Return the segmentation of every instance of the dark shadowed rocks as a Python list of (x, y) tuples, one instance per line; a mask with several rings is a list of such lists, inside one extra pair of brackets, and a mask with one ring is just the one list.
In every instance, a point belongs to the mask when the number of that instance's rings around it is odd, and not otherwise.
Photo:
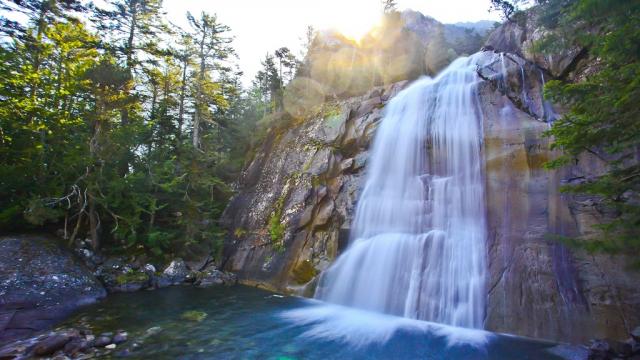
[(21, 236), (8, 236), (0, 237), (0, 343), (15, 338), (25, 336), (49, 326), (81, 305), (89, 304), (106, 295), (105, 289), (87, 268), (53, 238), (39, 235), (25, 235)]

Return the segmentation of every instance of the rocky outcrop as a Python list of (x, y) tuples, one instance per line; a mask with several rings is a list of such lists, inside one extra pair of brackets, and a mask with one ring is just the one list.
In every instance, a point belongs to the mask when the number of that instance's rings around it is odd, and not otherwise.
[[(640, 273), (626, 269), (626, 258), (600, 254), (595, 255), (564, 247), (557, 236), (579, 236), (586, 241), (597, 234), (593, 227), (607, 216), (598, 199), (561, 193), (561, 185), (599, 176), (605, 169), (605, 164), (597, 157), (585, 153), (572, 166), (556, 171), (545, 170), (543, 164), (557, 155), (550, 148), (550, 139), (543, 135), (560, 111), (542, 98), (544, 80), (558, 76), (581, 77), (588, 66), (575, 66), (584, 50), (569, 50), (555, 57), (541, 57), (531, 52), (530, 43), (541, 31), (507, 22), (491, 36), (479, 66), (479, 109), (483, 117), (483, 154), (488, 223), (488, 262), (486, 328), (493, 331), (571, 342), (585, 342), (592, 338), (624, 339), (634, 326), (640, 323)], [(347, 245), (350, 224), (362, 179), (369, 144), (384, 105), (405, 84), (396, 84), (372, 89), (365, 95), (326, 105), (322, 112), (269, 137), (243, 175), (238, 193), (225, 212), (222, 220), (234, 235), (226, 245), (226, 269), (238, 272), (241, 281), (277, 290), (311, 296), (318, 276)]]
[(535, 7), (527, 11), (527, 16), (519, 18), (518, 21), (507, 21), (490, 34), (485, 45), (496, 51), (516, 54), (534, 63), (547, 70), (552, 76), (562, 78), (569, 77), (571, 73), (575, 74), (581, 72), (583, 67), (588, 66), (586, 49), (577, 47), (566, 47), (552, 54), (545, 54), (536, 49), (536, 43), (551, 32), (539, 24), (537, 9)]
[[(562, 184), (602, 174), (605, 164), (595, 156), (583, 155), (574, 166), (558, 171), (546, 171), (542, 164), (556, 156), (549, 147), (550, 139), (543, 136), (549, 125), (541, 114), (545, 107), (541, 99), (533, 96), (540, 94), (542, 83), (536, 75), (536, 67), (511, 53), (504, 63), (503, 74), (484, 76), (487, 80), (480, 91), (480, 102), (484, 117), (486, 194), (489, 223), (489, 268), (488, 301), (486, 327), (491, 330), (529, 336), (576, 342), (583, 342), (590, 338), (624, 338), (633, 325), (640, 323), (640, 291), (635, 284), (640, 283), (640, 274), (627, 270), (625, 258), (605, 255), (592, 255), (566, 248), (554, 236), (579, 236), (586, 238), (595, 235), (592, 225), (601, 222), (605, 214), (599, 209), (597, 199), (563, 194), (558, 190)], [(525, 76), (525, 91), (521, 90), (523, 69)]]
[(0, 238), (0, 342), (28, 335), (49, 326), (81, 305), (91, 303), (106, 295), (106, 291), (89, 270), (84, 267), (73, 255), (52, 238), (33, 235), (35, 236), (6, 236)]
[(415, 79), (424, 74), (435, 74), (460, 55), (468, 55), (477, 51), (482, 45), (482, 36), (475, 29), (466, 29), (460, 26), (443, 24), (430, 17), (415, 11), (406, 10), (401, 13), (395, 12), (385, 15), (380, 26), (370, 32), (363, 38), (359, 40), (350, 39), (335, 31), (324, 31), (319, 33), (312, 43), (304, 63), (297, 75), (311, 80), (314, 84), (313, 88), (322, 92), (324, 96), (344, 98), (362, 95), (375, 86), (386, 86), (398, 81)]
[(258, 284), (281, 291), (312, 295), (315, 276), (327, 267), (347, 243), (350, 224), (367, 154), (367, 148), (377, 124), (381, 118), (381, 107), (405, 85), (401, 82), (385, 87), (374, 88), (367, 95), (325, 105), (321, 111), (283, 133), (271, 133), (253, 161), (244, 172), (240, 184), (240, 191), (225, 211), (222, 220), (234, 236), (226, 245), (226, 269), (237, 273), (241, 281)]
[(123, 292), (133, 292), (141, 290), (151, 290), (176, 285), (195, 285), (199, 287), (206, 287), (216, 285), (235, 285), (237, 281), (236, 275), (226, 272), (220, 271), (214, 264), (203, 261), (193, 261), (187, 262), (180, 258), (173, 259), (162, 271), (156, 271), (156, 267), (152, 264), (142, 262), (147, 258), (143, 256), (132, 261), (128, 261), (120, 257), (111, 257), (96, 265), (94, 273), (99, 280), (103, 283), (108, 292), (112, 293)]

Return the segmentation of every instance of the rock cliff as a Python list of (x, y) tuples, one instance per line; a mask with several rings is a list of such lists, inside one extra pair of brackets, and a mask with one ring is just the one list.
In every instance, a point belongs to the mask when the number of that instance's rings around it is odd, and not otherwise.
[[(488, 330), (577, 343), (595, 337), (625, 338), (631, 329), (640, 322), (640, 274), (625, 268), (625, 259), (606, 255), (592, 255), (566, 248), (551, 235), (582, 236), (586, 238), (595, 235), (592, 225), (601, 221), (607, 213), (599, 208), (597, 199), (561, 194), (560, 185), (598, 175), (605, 167), (599, 159), (584, 154), (572, 167), (557, 171), (545, 171), (542, 164), (555, 156), (543, 134), (557, 116), (553, 107), (541, 97), (545, 78), (579, 76), (587, 70), (583, 49), (568, 50), (554, 58), (542, 58), (530, 52), (526, 42), (534, 38), (535, 30), (507, 22), (489, 37), (478, 72), (480, 82), (478, 111), (482, 112), (484, 137), (483, 148), (487, 209), (489, 223), (487, 303), (485, 326)], [(237, 272), (242, 281), (280, 291), (312, 296), (317, 278), (348, 244), (349, 227), (364, 174), (368, 148), (387, 101), (405, 86), (405, 81), (372, 88), (363, 95), (325, 103), (320, 111), (292, 124), (285, 130), (271, 132), (239, 182), (239, 191), (223, 215), (223, 222), (233, 235), (225, 246), (225, 269)]]

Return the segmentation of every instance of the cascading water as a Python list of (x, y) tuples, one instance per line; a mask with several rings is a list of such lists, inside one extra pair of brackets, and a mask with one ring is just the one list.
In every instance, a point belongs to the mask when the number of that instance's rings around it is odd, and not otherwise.
[(420, 79), (396, 96), (387, 106), (385, 115), (377, 131), (370, 155), (366, 182), (360, 197), (352, 226), (350, 246), (322, 276), (316, 291), (316, 298), (333, 303), (417, 319), (464, 327), (482, 328), (485, 303), (485, 252), (486, 229), (481, 154), (482, 129), (476, 89), (479, 82), (475, 67), (480, 54), (455, 61), (437, 77)]

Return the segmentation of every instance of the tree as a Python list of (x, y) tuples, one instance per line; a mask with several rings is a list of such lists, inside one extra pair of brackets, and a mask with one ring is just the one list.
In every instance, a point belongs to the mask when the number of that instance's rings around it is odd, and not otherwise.
[(397, 12), (397, 4), (395, 0), (382, 0), (382, 2), (383, 12), (386, 14), (390, 13)]
[(283, 91), (284, 86), (290, 81), (292, 80), (298, 65), (298, 60), (292, 52), (286, 47), (281, 47), (274, 52), (275, 56), (278, 61), (279, 73), (280, 80), (282, 78), (281, 85), (281, 91)]
[(433, 75), (437, 73), (458, 57), (455, 51), (449, 45), (446, 40), (443, 27), (440, 25), (430, 40), (426, 48), (425, 55), (425, 63), (427, 72)]
[(40, 225), (65, 213), (62, 209), (52, 207), (56, 198), (67, 191), (83, 171), (81, 164), (86, 158), (83, 140), (87, 130), (84, 118), (90, 103), (85, 96), (86, 82), (82, 77), (85, 71), (94, 65), (99, 54), (95, 47), (98, 41), (81, 23), (66, 13), (67, 7), (49, 7), (46, 3), (22, 2), (24, 12), (34, 10), (31, 23), (24, 28), (21, 36), (14, 37), (12, 41), (3, 43), (0, 47), (1, 62), (0, 67), (0, 136), (2, 143), (0, 154), (0, 223), (7, 228), (27, 227), (31, 224)]
[[(576, 243), (587, 247), (587, 249), (630, 254), (634, 257), (636, 266), (640, 266), (640, 159), (637, 151), (640, 147), (640, 109), (637, 104), (640, 90), (640, 4), (636, 1), (612, 0), (590, 0), (570, 1), (550, 0), (543, 3), (543, 20), (553, 25), (553, 29), (563, 35), (562, 44), (570, 43), (588, 49), (591, 59), (597, 59), (597, 66), (591, 75), (575, 83), (558, 80), (550, 81), (545, 88), (545, 96), (568, 107), (569, 111), (560, 119), (554, 123), (548, 135), (553, 137), (553, 147), (562, 150), (564, 155), (548, 164), (549, 168), (558, 168), (570, 163), (581, 153), (588, 152), (608, 163), (608, 171), (601, 176), (563, 189), (573, 193), (593, 195), (602, 199), (603, 205), (615, 214), (612, 220), (598, 226), (602, 231), (601, 238), (585, 243)], [(557, 49), (557, 38), (547, 37), (539, 46), (543, 49)]]
[(303, 61), (312, 47), (313, 43), (313, 42), (316, 36), (316, 31), (314, 27), (310, 25), (309, 25), (305, 28), (305, 32), (304, 37), (300, 38), (302, 45), (300, 55), (300, 57)]
[[(129, 96), (128, 101), (120, 106), (121, 126), (125, 127), (129, 125), (132, 111), (137, 103), (133, 97), (133, 90), (135, 86), (135, 77), (139, 66), (144, 64), (145, 60), (149, 60), (149, 56), (159, 55), (160, 50), (157, 46), (160, 42), (159, 38), (161, 33), (167, 33), (168, 29), (162, 20), (161, 14), (162, 0), (110, 0), (111, 8), (94, 8), (94, 20), (99, 30), (108, 34), (110, 38), (104, 45), (112, 54), (122, 62), (124, 67), (131, 75), (131, 81), (124, 90)], [(130, 151), (126, 151), (121, 166), (120, 172), (123, 177), (128, 172), (133, 155)]]
[(227, 59), (233, 52), (232, 48), (228, 45), (232, 39), (224, 34), (231, 30), (228, 26), (218, 23), (217, 17), (203, 12), (198, 20), (190, 14), (187, 15), (193, 31), (191, 36), (194, 40), (194, 44), (196, 48), (196, 55), (199, 65), (195, 82), (194, 100), (195, 104), (195, 108), (192, 126), (192, 143), (194, 148), (199, 149), (201, 138), (200, 133), (202, 120), (208, 120), (213, 121), (213, 119), (206, 119), (211, 115), (209, 108), (210, 104), (216, 106), (225, 106), (224, 99), (218, 93), (218, 87), (211, 77), (211, 72), (218, 69), (220, 65), (219, 61)]
[(265, 116), (268, 109), (270, 113), (282, 110), (283, 104), (283, 95), (282, 88), (283, 90), (282, 80), (280, 76), (274, 60), (274, 56), (268, 53), (267, 53), (264, 60), (261, 63), (263, 67), (256, 75), (256, 82), (263, 97), (263, 102), (268, 105), (265, 109)]
[(179, 48), (170, 50), (173, 55), (180, 65), (181, 71), (181, 75), (179, 95), (179, 103), (178, 118), (176, 140), (176, 149), (182, 138), (183, 128), (185, 116), (187, 96), (189, 67), (192, 65), (192, 57), (195, 51), (192, 38), (189, 34), (184, 33), (180, 35)]
[[(241, 88), (239, 77), (241, 73), (233, 64), (228, 28), (206, 14), (197, 20), (191, 18), (192, 32), (176, 34), (167, 30), (160, 12), (160, 0), (121, 0), (108, 2), (109, 9), (91, 8), (92, 14), (73, 0), (57, 1), (0, 1), (4, 37), (0, 45), (0, 225), (3, 229), (21, 231), (49, 226), (64, 229), (64, 237), (71, 242), (78, 237), (89, 237), (95, 250), (150, 252), (156, 255), (179, 253), (189, 247), (203, 245), (212, 251), (219, 249), (223, 234), (215, 220), (222, 212), (230, 194), (226, 183), (239, 168), (238, 161), (246, 152), (250, 130), (255, 121), (255, 108), (251, 99)], [(197, 114), (200, 125), (195, 128), (197, 148), (185, 123), (191, 114)], [(18, 11), (27, 15), (28, 23), (16, 21)], [(164, 39), (172, 46), (164, 48)]]
[(82, 179), (86, 182), (86, 187), (81, 200), (82, 204), (78, 217), (78, 223), (80, 225), (83, 213), (87, 213), (89, 218), (89, 231), (91, 236), (93, 248), (97, 250), (100, 245), (100, 217), (97, 210), (97, 203), (102, 200), (102, 205), (114, 218), (117, 223), (119, 219), (126, 219), (109, 210), (113, 203), (108, 201), (102, 189), (105, 179), (111, 178), (107, 160), (112, 151), (109, 131), (111, 127), (114, 113), (120, 108), (127, 97), (127, 87), (130, 82), (130, 74), (128, 70), (117, 65), (112, 59), (104, 58), (94, 67), (88, 70), (84, 76), (90, 83), (89, 90), (94, 100), (90, 113), (90, 136), (88, 140), (89, 144), (90, 163)]

